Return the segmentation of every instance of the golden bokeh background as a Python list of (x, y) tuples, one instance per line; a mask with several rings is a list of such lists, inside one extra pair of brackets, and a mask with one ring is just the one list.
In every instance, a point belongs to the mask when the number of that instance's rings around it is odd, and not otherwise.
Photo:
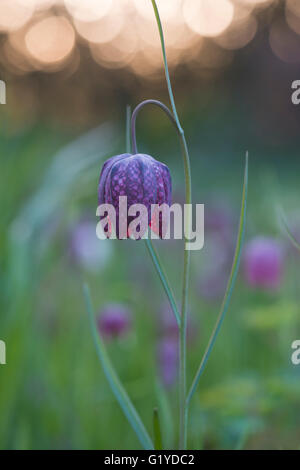
[[(113, 101), (126, 101), (126, 95), (138, 94), (146, 80), (149, 91), (162, 83), (163, 71), (160, 44), (150, 0), (0, 0), (0, 77), (9, 83), (8, 91), (14, 114), (22, 113), (34, 118), (42, 110), (51, 115), (55, 106), (57, 112), (78, 123), (84, 123), (93, 116), (99, 118), (99, 108), (93, 109), (93, 104), (101, 94), (101, 107), (106, 110)], [(169, 65), (175, 80), (181, 80), (181, 84), (203, 80), (210, 81), (224, 72), (232, 65), (236, 54), (263, 38), (273, 56), (287, 64), (296, 65), (300, 63), (300, 2), (296, 0), (157, 0), (164, 28)], [(22, 99), (22, 112), (17, 105)]]

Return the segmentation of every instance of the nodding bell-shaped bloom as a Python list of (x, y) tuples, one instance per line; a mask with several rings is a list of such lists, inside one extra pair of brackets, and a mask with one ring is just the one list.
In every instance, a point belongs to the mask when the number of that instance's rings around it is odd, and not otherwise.
[[(158, 217), (159, 223), (154, 222), (158, 219), (151, 217), (151, 205), (160, 205), (164, 204), (171, 205), (171, 198), (172, 188), (170, 172), (166, 165), (145, 154), (130, 154), (126, 153), (112, 157), (104, 163), (100, 176), (98, 190), (98, 201), (99, 205), (106, 204), (110, 204), (114, 207), (116, 215), (115, 227), (113, 227), (116, 233), (117, 239), (126, 238), (130, 235), (130, 223), (137, 217), (141, 215), (139, 211), (133, 214), (128, 214), (129, 208), (135, 204), (142, 204), (147, 210), (142, 222), (136, 231), (139, 232), (139, 236), (134, 238), (138, 239), (142, 237), (149, 226), (157, 235), (162, 236), (161, 212)], [(109, 217), (101, 216), (103, 230), (108, 238), (111, 236), (113, 223), (109, 219)], [(125, 214), (121, 207), (119, 198), (122, 196), (127, 196), (127, 204)], [(104, 225), (104, 217), (107, 219)]]

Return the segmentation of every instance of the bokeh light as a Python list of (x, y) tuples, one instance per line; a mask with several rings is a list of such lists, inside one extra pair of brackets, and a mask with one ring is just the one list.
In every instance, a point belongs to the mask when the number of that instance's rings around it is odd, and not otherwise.
[(95, 43), (105, 43), (110, 41), (114, 39), (121, 31), (123, 27), (124, 21), (123, 17), (120, 15), (109, 15), (104, 18), (99, 20), (90, 22), (78, 20), (74, 19), (74, 24), (79, 35), (88, 41)]
[(228, 0), (216, 0), (213, 2), (210, 0), (200, 0), (196, 2), (193, 0), (185, 0), (183, 11), (184, 17), (189, 27), (195, 32), (204, 36), (216, 36), (222, 33), (230, 24), (233, 19), (234, 13), (234, 5)]
[(28, 31), (25, 37), (26, 46), (31, 56), (39, 62), (46, 64), (53, 64), (64, 60), (71, 52), (75, 44), (75, 33), (73, 28), (69, 21), (66, 18), (57, 16), (52, 16), (43, 19), (32, 26)]
[(240, 3), (257, 6), (260, 5), (266, 4), (270, 4), (270, 3), (275, 0), (238, 0)]
[[(177, 23), (182, 21), (182, 14), (181, 16), (183, 0), (158, 0), (157, 4), (162, 21), (166, 22)], [(145, 18), (152, 21), (153, 17), (153, 8), (151, 2), (148, 0), (134, 0), (135, 7), (140, 14)]]
[[(126, 68), (138, 75), (154, 76), (154, 72), (160, 74), (162, 67), (160, 40), (153, 16), (153, 7), (149, 0), (0, 0), (0, 33), (6, 35), (8, 40), (2, 42), (3, 55), (2, 62), (6, 61), (9, 67), (21, 73), (32, 70), (41, 69), (47, 70), (55, 64), (60, 64), (59, 69), (68, 64), (65, 60), (70, 54), (77, 42), (80, 46), (77, 51), (81, 56), (81, 45), (87, 45), (95, 62), (105, 68)], [(207, 68), (207, 64), (228, 64), (228, 53), (245, 47), (253, 40), (259, 28), (260, 15), (271, 6), (280, 8), (277, 0), (157, 0), (164, 31), (169, 63), (171, 67), (180, 64), (185, 64), (195, 69)], [(293, 33), (300, 34), (300, 2), (296, 0), (283, 0), (285, 8), (286, 30), (283, 37), (288, 39), (286, 44), (280, 44), (278, 28), (272, 29), (274, 22), (267, 20), (266, 24), (270, 29), (270, 40), (271, 48), (275, 55), (282, 60), (295, 61)], [(218, 45), (202, 48), (204, 38)], [(138, 65), (138, 61), (142, 63), (142, 67)]]
[(114, 4), (114, 0), (107, 0), (103, 1), (95, 0), (65, 0), (65, 5), (67, 9), (72, 15), (76, 19), (84, 21), (91, 21), (98, 20), (104, 17), (110, 10)]
[(34, 11), (34, 5), (29, 2), (27, 5), (24, 1), (18, 0), (1, 0), (0, 5), (0, 31), (12, 31), (18, 29), (28, 22), (32, 15)]
[(300, 38), (295, 32), (290, 29), (285, 21), (281, 19), (277, 21), (272, 25), (269, 38), (271, 47), (275, 55), (280, 59), (285, 62), (290, 63), (300, 63)]
[(286, 5), (286, 19), (287, 23), (292, 30), (298, 34), (300, 34), (300, 2), (295, 0), (287, 0)]
[(233, 50), (242, 48), (248, 44), (254, 37), (256, 33), (257, 29), (257, 21), (254, 16), (250, 15), (244, 19), (232, 24), (225, 33), (215, 38), (215, 41), (225, 49)]

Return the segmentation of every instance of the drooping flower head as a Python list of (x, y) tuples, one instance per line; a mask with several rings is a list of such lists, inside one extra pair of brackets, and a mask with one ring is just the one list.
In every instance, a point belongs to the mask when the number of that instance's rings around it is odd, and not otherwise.
[[(170, 172), (167, 166), (148, 155), (144, 154), (136, 154), (134, 155), (126, 153), (112, 157), (104, 163), (100, 176), (98, 190), (98, 199), (99, 205), (104, 204), (110, 204), (115, 208), (116, 214), (116, 225), (115, 229), (117, 238), (124, 238), (120, 234), (120, 230), (122, 219), (125, 215), (119, 211), (119, 200), (120, 196), (127, 196), (127, 214), (130, 207), (134, 204), (143, 204), (147, 210), (147, 219), (145, 222), (145, 227), (151, 226), (152, 229), (161, 236), (161, 227), (154, 227), (151, 218), (151, 205), (155, 204), (160, 205), (166, 203), (169, 207), (171, 204), (171, 196), (172, 188)], [(135, 216), (126, 214), (126, 228), (128, 237), (128, 227)], [(109, 238), (112, 228), (109, 223), (103, 229)], [(141, 229), (140, 237), (144, 234)]]
[(245, 278), (252, 287), (258, 287), (269, 290), (274, 290), (278, 288), (281, 282), (283, 271), (284, 255), (282, 247), (275, 239), (266, 237), (258, 236), (250, 241), (246, 247), (245, 254)]
[(130, 328), (131, 324), (131, 315), (129, 310), (124, 306), (120, 304), (108, 304), (103, 307), (99, 314), (98, 321), (98, 327), (101, 334), (105, 337), (109, 339), (120, 337), (127, 333)]

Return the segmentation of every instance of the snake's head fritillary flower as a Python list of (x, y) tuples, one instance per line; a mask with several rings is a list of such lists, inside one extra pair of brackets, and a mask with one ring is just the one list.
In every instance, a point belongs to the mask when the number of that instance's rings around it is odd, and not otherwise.
[(283, 272), (284, 256), (283, 249), (279, 242), (272, 238), (258, 236), (251, 240), (246, 247), (245, 252), (245, 274), (247, 282), (253, 287), (257, 287), (268, 290), (276, 290), (280, 285)]
[(173, 338), (166, 337), (161, 340), (158, 345), (158, 361), (159, 375), (162, 382), (166, 387), (172, 386), (176, 380), (177, 376), (179, 352), (178, 351), (178, 341)]
[[(100, 176), (98, 190), (98, 204), (111, 204), (114, 208), (116, 212), (116, 225), (115, 229), (117, 238), (123, 238), (120, 235), (120, 222), (123, 215), (119, 213), (119, 200), (120, 196), (127, 196), (127, 211), (134, 204), (143, 204), (147, 210), (147, 218), (145, 226), (150, 226), (150, 228), (162, 237), (161, 222), (157, 228), (151, 219), (151, 205), (160, 205), (166, 203), (169, 207), (171, 204), (171, 198), (172, 188), (170, 172), (166, 165), (145, 154), (130, 154), (126, 153), (112, 157), (104, 163)], [(109, 238), (112, 228), (107, 223), (103, 230)], [(127, 216), (127, 236), (131, 234), (128, 233), (128, 227), (135, 216)], [(140, 231), (140, 238), (145, 234)]]
[(108, 304), (103, 307), (99, 314), (98, 321), (98, 327), (101, 334), (105, 337), (109, 339), (120, 337), (124, 336), (129, 330), (131, 326), (131, 313), (126, 307), (121, 304)]

